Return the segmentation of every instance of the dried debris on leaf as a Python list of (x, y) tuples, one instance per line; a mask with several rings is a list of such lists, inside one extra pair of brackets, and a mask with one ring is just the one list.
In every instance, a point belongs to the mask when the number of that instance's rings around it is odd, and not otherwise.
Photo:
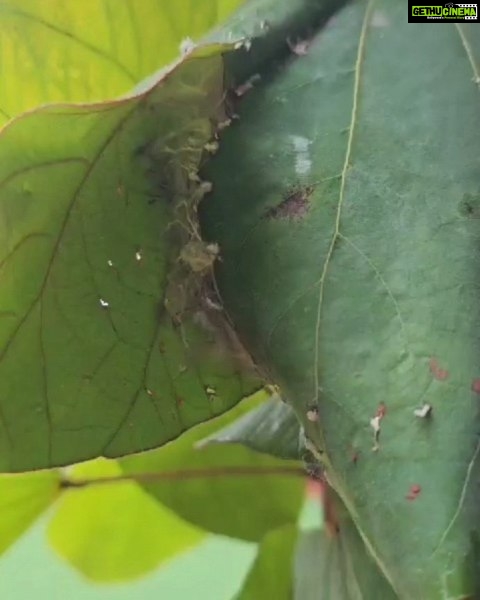
[(293, 42), (287, 37), (287, 43), (291, 51), (297, 56), (304, 56), (308, 54), (309, 48), (311, 44), (311, 40), (302, 40)]
[(309, 408), (306, 413), (307, 418), (309, 422), (315, 423), (319, 421), (319, 412), (318, 407), (314, 406)]
[(418, 418), (424, 419), (432, 415), (433, 406), (427, 403), (424, 403), (421, 408), (415, 409), (414, 411), (414, 415)]
[(279, 220), (284, 219), (299, 220), (305, 217), (308, 212), (310, 204), (310, 197), (313, 191), (313, 186), (307, 186), (305, 187), (295, 187), (288, 190), (284, 199), (280, 204), (267, 210), (265, 217), (272, 220)]
[(242, 84), (236, 87), (234, 91), (237, 97), (241, 97), (251, 90), (254, 86), (262, 78), (259, 73), (253, 75), (246, 81)]
[(386, 406), (382, 401), (377, 409), (375, 416), (370, 420), (370, 426), (372, 427), (374, 434), (374, 443), (371, 451), (378, 451), (379, 447), (379, 440), (381, 428), (381, 421), (384, 417), (386, 413)]

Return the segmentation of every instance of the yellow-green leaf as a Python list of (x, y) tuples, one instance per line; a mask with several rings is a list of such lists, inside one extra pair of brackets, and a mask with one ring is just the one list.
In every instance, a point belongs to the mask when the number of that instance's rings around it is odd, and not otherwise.
[(186, 38), (197, 40), (213, 27), (224, 20), (243, 0), (139, 0), (135, 1), (115, 0), (0, 0), (0, 124), (19, 113), (42, 104), (64, 101), (83, 102), (109, 99), (126, 93), (144, 78), (179, 56), (181, 42)]
[(0, 553), (4, 552), (56, 499), (60, 491), (60, 478), (57, 471), (42, 471), (30, 473), (9, 475), (0, 475)]
[[(95, 581), (119, 581), (141, 576), (161, 563), (198, 544), (205, 536), (202, 531), (186, 523), (167, 508), (158, 503), (135, 482), (118, 482), (92, 485), (65, 491), (57, 510), (49, 525), (48, 533), (49, 539), (55, 550), (84, 575)], [(72, 478), (83, 478), (113, 477), (122, 474), (116, 462), (99, 459), (76, 467), (68, 476)]]

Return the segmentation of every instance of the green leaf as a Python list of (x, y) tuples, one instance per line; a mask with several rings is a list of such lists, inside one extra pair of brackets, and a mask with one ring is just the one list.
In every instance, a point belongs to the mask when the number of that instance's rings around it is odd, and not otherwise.
[[(155, 501), (135, 482), (116, 482), (86, 486), (82, 488), (65, 491), (57, 510), (49, 525), (48, 537), (55, 550), (73, 566), (90, 579), (100, 582), (111, 582), (131, 579), (142, 575), (167, 560), (194, 546), (204, 539), (205, 533), (186, 523), (171, 511)], [(73, 481), (77, 478), (115, 477), (122, 473), (115, 461), (99, 460), (74, 467), (69, 476)]]
[(200, 442), (201, 446), (217, 444), (242, 444), (255, 451), (271, 455), (278, 458), (296, 460), (300, 458), (303, 448), (301, 428), (298, 418), (290, 407), (278, 398), (272, 398), (239, 418)]
[[(54, 106), (32, 112), (11, 122), (0, 135), (0, 214), (2, 218), (0, 257), (2, 292), (0, 299), (0, 395), (4, 398), (0, 418), (0, 471), (18, 471), (72, 463), (102, 455), (112, 457), (161, 445), (200, 421), (219, 414), (261, 385), (261, 379), (238, 343), (222, 311), (216, 310), (209, 272), (219, 248), (201, 243), (196, 224), (196, 209), (209, 184), (197, 182), (197, 168), (218, 124), (225, 121), (223, 55), (230, 46), (203, 46), (137, 86), (137, 96), (92, 106)], [(238, 50), (247, 72), (267, 56), (261, 42), (269, 37), (269, 27), (258, 32), (260, 46), (253, 45), (251, 54)], [(279, 12), (271, 32), (277, 34), (297, 13)], [(277, 35), (267, 46), (269, 53), (286, 45)], [(301, 26), (306, 27), (308, 13), (302, 12)], [(258, 24), (251, 18), (250, 31)]]
[(71, 0), (49, 0), (45, 3), (34, 0), (3, 0), (0, 4), (0, 56), (2, 75), (0, 82), (0, 124), (22, 112), (42, 104), (64, 101), (83, 102), (113, 98), (127, 92), (141, 80), (178, 57), (181, 42), (186, 38), (199, 39), (214, 26), (222, 22), (243, 0), (179, 0), (174, 3), (164, 0), (142, 0), (138, 2), (120, 2), (116, 0), (92, 0), (82, 3)]
[[(214, 182), (215, 193), (204, 206), (204, 227), (207, 238), (221, 244), (223, 260), (217, 267), (217, 282), (225, 305), (250, 352), (274, 375), (287, 400), (291, 402), (327, 468), (328, 476), (350, 510), (366, 544), (400, 598), (436, 599), (475, 596), (479, 570), (479, 507), (477, 499), (480, 448), (478, 410), (478, 264), (480, 181), (478, 168), (480, 111), (478, 83), (480, 44), (474, 25), (408, 25), (405, 4), (389, 0), (352, 3), (312, 41), (308, 55), (291, 60), (245, 98), (238, 110), (241, 119), (223, 135), (220, 151), (207, 174)], [(375, 453), (372, 423), (383, 401), (387, 412), (381, 420), (380, 449)], [(431, 418), (419, 418), (413, 412), (425, 402), (434, 407)], [(320, 419), (309, 420), (306, 414), (318, 404)]]
[(56, 471), (41, 471), (43, 472), (27, 473), (19, 475), (0, 475), (0, 553), (2, 553), (24, 533), (28, 528), (58, 497), (60, 490), (60, 477)]
[(224, 411), (260, 385), (257, 375), (242, 363), (219, 313), (206, 305), (209, 266), (205, 278), (179, 257), (196, 234), (191, 214), (206, 186), (191, 180), (216, 123), (223, 118), (222, 45), (200, 49), (170, 69), (163, 80), (141, 95), (121, 101), (83, 107), (48, 107), (20, 118), (4, 129), (0, 138), (0, 270), (3, 284), (0, 299), (0, 470), (18, 471), (70, 463), (102, 455), (112, 457), (157, 446), (175, 437), (193, 425)]
[(268, 532), (259, 546), (257, 556), (243, 584), (240, 592), (235, 596), (235, 600), (257, 600), (261, 598), (271, 598), (277, 600), (291, 600), (293, 588), (293, 567), (292, 563), (297, 535), (297, 531), (294, 524)]
[(159, 501), (186, 520), (211, 532), (252, 541), (259, 541), (271, 530), (296, 522), (303, 498), (305, 483), (297, 462), (282, 460), (254, 452), (240, 445), (227, 445), (220, 450), (217, 446), (195, 449), (196, 443), (229, 421), (258, 404), (265, 397), (259, 396), (244, 401), (229, 413), (207, 423), (200, 425), (183, 435), (173, 443), (157, 450), (123, 458), (120, 463), (125, 474), (135, 477), (142, 473), (177, 472), (182, 469), (199, 475), (194, 478), (181, 478), (153, 481), (154, 477), (143, 483), (145, 489)]
[[(384, 600), (393, 600), (397, 598), (372, 558), (365, 551), (364, 544), (344, 506), (330, 488), (326, 487), (319, 497), (319, 487), (313, 489), (305, 508), (315, 509), (316, 517), (304, 519), (299, 525), (300, 531), (294, 557), (295, 585), (295, 592), (294, 596), (296, 600), (369, 600), (374, 597)], [(328, 506), (327, 516), (334, 521), (324, 528), (318, 526), (318, 515), (321, 501)]]

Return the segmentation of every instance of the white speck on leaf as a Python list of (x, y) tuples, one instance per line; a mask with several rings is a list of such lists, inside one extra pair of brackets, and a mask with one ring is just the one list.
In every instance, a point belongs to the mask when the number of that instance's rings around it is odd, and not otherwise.
[(375, 434), (378, 434), (380, 431), (380, 423), (381, 417), (379, 416), (375, 416), (370, 420), (370, 424)]
[(375, 11), (374, 11), (371, 19), (371, 23), (372, 27), (382, 28), (387, 27), (391, 24), (385, 14), (378, 10), (377, 10)]
[(140, 262), (142, 260), (143, 256), (141, 250), (137, 250), (135, 254), (135, 258), (137, 262)]
[(215, 311), (223, 311), (223, 309), (222, 305), (216, 302), (209, 297), (205, 295), (205, 303), (208, 308)]
[(311, 171), (312, 163), (310, 153), (310, 146), (312, 142), (303, 136), (291, 135), (290, 137), (295, 153), (295, 170), (298, 175), (307, 175)]
[(186, 37), (181, 41), (180, 46), (180, 51), (182, 55), (188, 54), (189, 53), (194, 49), (195, 49), (196, 45), (193, 40), (189, 37)]
[(432, 411), (432, 407), (429, 403), (425, 403), (421, 408), (414, 410), (414, 415), (419, 418), (424, 418), (428, 417), (431, 413)]
[(100, 297), (99, 302), (101, 307), (104, 308), (108, 308), (110, 303)]
[(380, 422), (382, 417), (381, 415), (377, 415), (371, 419), (370, 422), (370, 426), (372, 427), (374, 434), (374, 443), (372, 449), (372, 451), (377, 452), (379, 449), (380, 424)]
[(293, 44), (290, 39), (287, 39), (287, 43), (290, 49), (295, 55), (300, 56), (304, 56), (308, 54), (309, 47), (311, 42), (308, 40), (299, 41)]
[[(255, 83), (257, 83), (261, 78), (262, 77), (258, 74), (254, 74), (245, 82), (239, 86), (235, 89), (235, 93), (238, 97), (242, 97), (244, 95), (254, 87)], [(236, 118), (233, 115), (232, 118)]]
[(313, 423), (318, 422), (319, 418), (319, 412), (317, 408), (312, 408), (308, 410), (306, 414), (308, 420)]
[(246, 51), (249, 51), (251, 47), (251, 40), (247, 38), (246, 38), (235, 43), (234, 48), (236, 50), (243, 48), (245, 48)]
[(113, 266), (113, 262), (112, 260), (108, 260), (107, 263), (109, 267), (113, 267), (114, 265)]

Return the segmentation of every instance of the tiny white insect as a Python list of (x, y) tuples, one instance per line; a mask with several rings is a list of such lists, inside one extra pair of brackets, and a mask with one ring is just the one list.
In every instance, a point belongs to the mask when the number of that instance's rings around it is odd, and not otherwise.
[(135, 254), (135, 257), (138, 263), (139, 262), (142, 260), (143, 256), (141, 250), (137, 250)]
[(318, 422), (319, 418), (319, 413), (318, 408), (314, 407), (314, 408), (309, 409), (306, 414), (307, 418), (310, 422)]
[(100, 297), (99, 302), (102, 308), (108, 308), (110, 303)]
[(112, 260), (108, 260), (107, 263), (109, 267), (113, 267), (113, 262)]

